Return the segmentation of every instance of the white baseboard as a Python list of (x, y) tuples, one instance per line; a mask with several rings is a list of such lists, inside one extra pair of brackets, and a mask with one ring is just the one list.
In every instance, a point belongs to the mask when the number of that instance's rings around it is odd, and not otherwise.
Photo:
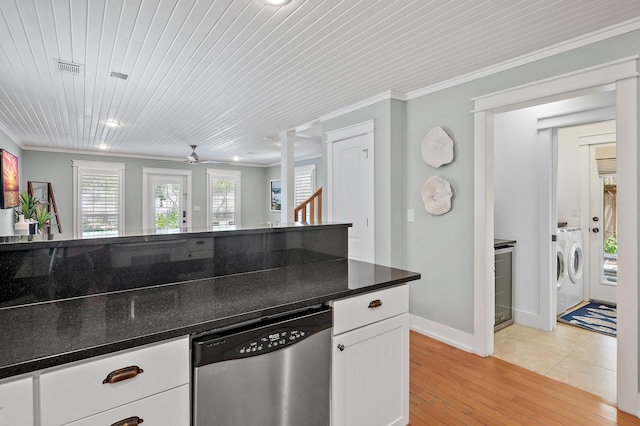
[(540, 315), (515, 309), (514, 309), (514, 322), (521, 325), (537, 329), (541, 329), (541, 320)]
[(426, 319), (410, 313), (410, 328), (414, 331), (470, 353), (474, 353), (474, 337), (473, 335)]

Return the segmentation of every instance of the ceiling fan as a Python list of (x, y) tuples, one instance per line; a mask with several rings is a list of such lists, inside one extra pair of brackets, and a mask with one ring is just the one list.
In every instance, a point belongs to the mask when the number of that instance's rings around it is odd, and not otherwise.
[(227, 162), (212, 160), (200, 160), (199, 156), (195, 151), (197, 147), (197, 145), (189, 145), (192, 149), (192, 153), (191, 154), (187, 156), (187, 158), (186, 162), (190, 164), (228, 164)]

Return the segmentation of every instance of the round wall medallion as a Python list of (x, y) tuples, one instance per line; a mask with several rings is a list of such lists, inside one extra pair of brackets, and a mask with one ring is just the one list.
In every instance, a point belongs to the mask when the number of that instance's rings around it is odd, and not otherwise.
[(450, 211), (452, 194), (451, 188), (449, 182), (439, 177), (435, 176), (428, 179), (424, 184), (421, 192), (426, 211), (433, 215), (441, 215)]
[(442, 165), (450, 163), (453, 159), (454, 153), (453, 148), (454, 142), (445, 131), (440, 127), (433, 127), (423, 139), (421, 144), (422, 156), (425, 162), (430, 165), (437, 168)]

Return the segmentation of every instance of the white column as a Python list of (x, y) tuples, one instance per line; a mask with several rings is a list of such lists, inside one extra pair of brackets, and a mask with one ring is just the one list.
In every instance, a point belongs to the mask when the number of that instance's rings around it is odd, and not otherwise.
[(295, 131), (282, 131), (279, 133), (281, 144), (281, 223), (288, 223), (294, 222), (294, 218), (293, 211), (295, 207), (294, 202), (294, 146), (293, 142)]

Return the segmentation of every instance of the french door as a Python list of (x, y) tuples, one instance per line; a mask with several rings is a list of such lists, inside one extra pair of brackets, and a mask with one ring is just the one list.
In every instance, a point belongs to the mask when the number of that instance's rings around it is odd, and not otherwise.
[(154, 231), (154, 233), (176, 233), (191, 230), (190, 192), (191, 180), (191, 171), (187, 170), (159, 169), (151, 169), (143, 168), (143, 175), (143, 226), (144, 230)]

